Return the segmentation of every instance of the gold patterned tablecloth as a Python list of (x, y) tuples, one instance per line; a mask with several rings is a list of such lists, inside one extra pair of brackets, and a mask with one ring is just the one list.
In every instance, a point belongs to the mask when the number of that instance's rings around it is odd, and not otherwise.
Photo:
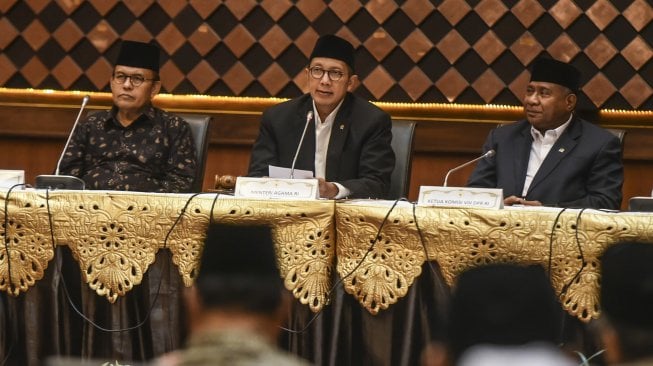
[(209, 221), (243, 223), (267, 223), (273, 226), (279, 267), (286, 286), (300, 302), (317, 312), (326, 303), (335, 254), (333, 218), (334, 201), (268, 201), (236, 199), (212, 194), (154, 194), (146, 193), (83, 191), (19, 191), (13, 190), (7, 200), (7, 191), (0, 192), (0, 235), (4, 245), (0, 246), (0, 290), (15, 296), (26, 291), (44, 276), (44, 271), (53, 260), (56, 245), (67, 245), (78, 262), (83, 278), (95, 292), (112, 302), (142, 282), (143, 274), (154, 261), (157, 251), (165, 248), (169, 249), (186, 286), (190, 286), (198, 272), (205, 231)]
[(393, 202), (381, 201), (287, 201), (238, 199), (210, 194), (199, 195), (85, 191), (40, 191), (12, 191), (7, 201), (7, 191), (0, 191), (0, 285), (0, 290), (16, 296), (26, 291), (43, 277), (54, 256), (56, 246), (67, 245), (78, 262), (83, 277), (93, 291), (113, 302), (139, 284), (160, 249), (169, 250), (185, 285), (190, 286), (198, 272), (205, 231), (209, 221), (241, 223), (265, 223), (273, 225), (279, 268), (287, 289), (301, 302), (316, 313), (328, 303), (332, 272), (337, 257), (337, 269), (346, 291), (353, 296), (373, 315), (387, 308), (405, 296), (421, 272), (426, 260), (438, 262), (446, 283), (452, 285), (456, 276), (468, 268), (492, 262), (515, 262), (550, 267), (551, 280), (564, 308), (571, 314), (585, 321), (598, 317), (599, 256), (607, 246), (621, 240), (653, 240), (653, 215), (633, 213), (608, 213), (591, 210), (536, 209), (528, 208), (492, 210), (421, 207), (400, 201), (383, 222)]
[(390, 209), (392, 202), (353, 202), (336, 205), (337, 251), (337, 270), (344, 283), (345, 290), (356, 298), (372, 315), (389, 307), (403, 297), (419, 275), (426, 259), (438, 262), (447, 284), (452, 285), (456, 276), (466, 269), (491, 262), (516, 262), (524, 264), (540, 264), (546, 268), (551, 267), (551, 280), (563, 306), (569, 313), (585, 321), (599, 316), (598, 298), (600, 270), (599, 257), (607, 246), (621, 240), (653, 240), (653, 215), (637, 213), (607, 213), (594, 210), (532, 209), (526, 208), (495, 210), (440, 208), (415, 206), (406, 202), (400, 202), (389, 215), (375, 241), (380, 226)]

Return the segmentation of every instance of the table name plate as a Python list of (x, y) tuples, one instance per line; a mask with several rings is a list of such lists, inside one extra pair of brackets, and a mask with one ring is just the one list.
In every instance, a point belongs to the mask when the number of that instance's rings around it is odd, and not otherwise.
[(318, 179), (295, 179), (265, 178), (237, 177), (234, 195), (237, 197), (259, 199), (297, 199), (304, 200), (317, 199), (319, 195)]
[(419, 192), (418, 201), (418, 205), (443, 207), (499, 209), (503, 208), (503, 189), (456, 187), (428, 186), (421, 186)]

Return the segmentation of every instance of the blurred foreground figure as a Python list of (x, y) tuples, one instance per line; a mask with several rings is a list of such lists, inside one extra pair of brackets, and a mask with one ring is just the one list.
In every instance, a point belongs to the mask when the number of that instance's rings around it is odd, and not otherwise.
[(562, 311), (544, 270), (538, 266), (526, 267), (508, 264), (497, 264), (475, 268), (461, 274), (454, 289), (451, 307), (450, 322), (448, 329), (448, 340), (440, 344), (433, 344), (424, 354), (424, 365), (491, 366), (525, 365), (534, 366), (564, 366), (577, 364), (555, 345), (560, 335)]
[(156, 361), (156, 366), (171, 365), (225, 365), (234, 366), (277, 365), (289, 366), (309, 365), (305, 361), (275, 347), (288, 302), (276, 262), (270, 227), (263, 226), (240, 226), (216, 224), (209, 227), (202, 256), (200, 271), (194, 286), (185, 290), (185, 299), (190, 326), (190, 336), (186, 348), (169, 354)]
[(601, 291), (600, 301), (602, 313), (600, 321), (600, 333), (605, 349), (605, 358), (607, 363), (611, 365), (653, 365), (653, 243), (644, 243), (627, 242), (615, 244), (607, 249), (601, 259), (602, 270)]

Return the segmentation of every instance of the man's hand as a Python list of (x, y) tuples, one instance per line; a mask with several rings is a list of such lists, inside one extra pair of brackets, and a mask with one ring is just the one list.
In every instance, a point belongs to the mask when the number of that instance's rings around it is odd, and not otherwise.
[(319, 193), (321, 198), (334, 199), (337, 194), (338, 194), (339, 190), (337, 186), (334, 183), (325, 181), (325, 179), (323, 178), (316, 178), (318, 179), (319, 189)]
[(513, 195), (513, 196), (506, 197), (504, 200), (504, 206), (520, 205), (529, 206), (542, 206), (541, 202), (536, 200), (532, 201), (529, 201), (519, 197)]

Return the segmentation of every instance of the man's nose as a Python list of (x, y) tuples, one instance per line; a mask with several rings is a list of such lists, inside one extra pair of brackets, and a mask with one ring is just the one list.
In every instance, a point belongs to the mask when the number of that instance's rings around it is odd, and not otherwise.
[(324, 84), (330, 84), (331, 82), (331, 80), (328, 74), (329, 73), (325, 71), (321, 78), (320, 77), (320, 82)]
[(125, 88), (133, 88), (133, 85), (131, 77), (126, 77), (122, 85)]
[(527, 94), (525, 97), (525, 102), (528, 104), (538, 104), (539, 102), (539, 97), (536, 92), (532, 94)]

